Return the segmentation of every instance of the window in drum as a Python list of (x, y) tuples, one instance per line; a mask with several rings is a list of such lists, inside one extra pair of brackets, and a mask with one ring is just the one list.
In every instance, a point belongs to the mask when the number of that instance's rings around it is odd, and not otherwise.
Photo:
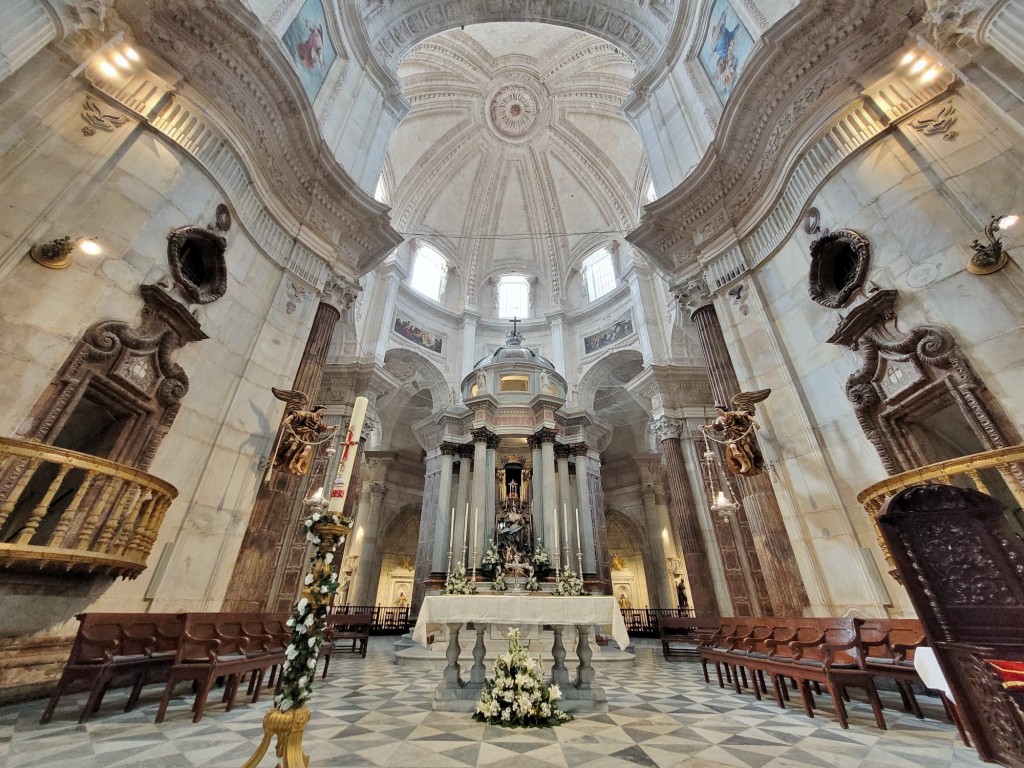
[(435, 301), (439, 301), (445, 285), (448, 269), (446, 260), (436, 249), (424, 244), (420, 244), (415, 253), (411, 281), (411, 287), (419, 293)]
[(583, 261), (582, 268), (589, 300), (593, 301), (613, 290), (615, 286), (615, 271), (611, 253), (606, 249), (602, 248), (589, 256)]
[(507, 275), (500, 278), (498, 285), (498, 316), (502, 318), (528, 317), (530, 313), (529, 283), (525, 275)]

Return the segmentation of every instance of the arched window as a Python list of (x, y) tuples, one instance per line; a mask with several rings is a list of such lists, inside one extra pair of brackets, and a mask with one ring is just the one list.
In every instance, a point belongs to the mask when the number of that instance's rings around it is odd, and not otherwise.
[(650, 203), (653, 202), (657, 199), (657, 195), (653, 180), (649, 184), (647, 189), (646, 196), (646, 203)]
[(414, 255), (410, 285), (414, 290), (435, 301), (439, 301), (445, 285), (448, 269), (447, 261), (437, 250), (425, 244), (419, 244)]
[(374, 194), (374, 199), (381, 203), (390, 204), (390, 196), (385, 181), (384, 173), (380, 175)]
[(502, 318), (525, 317), (530, 316), (530, 308), (529, 283), (527, 277), (522, 275), (505, 275), (500, 278), (498, 284), (498, 316)]
[(612, 255), (607, 249), (601, 248), (590, 255), (582, 262), (582, 270), (587, 290), (589, 300), (593, 301), (614, 289), (616, 278)]

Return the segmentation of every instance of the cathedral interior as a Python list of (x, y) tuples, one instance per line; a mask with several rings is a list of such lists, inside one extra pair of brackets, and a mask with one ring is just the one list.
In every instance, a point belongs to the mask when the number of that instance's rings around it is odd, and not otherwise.
[[(556, 572), (575, 570), (591, 594), (613, 595), (623, 609), (683, 609), (699, 616), (915, 617), (915, 606), (875, 520), (884, 493), (920, 480), (974, 488), (1000, 501), (1015, 531), (1024, 523), (1024, 389), (1024, 276), (1019, 265), (1024, 222), (1024, 0), (9, 0), (0, 6), (0, 705), (43, 701), (62, 674), (82, 613), (287, 612), (298, 598), (309, 559), (305, 499), (331, 483), (356, 397), (369, 401), (344, 505), (353, 530), (337, 558), (337, 605), (407, 607), (411, 618), (459, 567), (484, 584), (517, 562), (549, 592)], [(733, 764), (719, 754), (692, 765)]]

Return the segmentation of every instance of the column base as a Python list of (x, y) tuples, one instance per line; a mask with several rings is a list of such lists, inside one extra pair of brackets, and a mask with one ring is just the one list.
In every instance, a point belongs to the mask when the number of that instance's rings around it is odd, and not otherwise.
[(607, 712), (609, 708), (605, 692), (602, 687), (596, 686), (584, 689), (579, 689), (571, 685), (566, 687), (560, 687), (562, 696), (556, 703), (559, 709), (567, 713), (586, 712)]
[(476, 708), (476, 703), (483, 689), (483, 684), (473, 683), (466, 683), (462, 687), (452, 688), (441, 684), (435, 689), (432, 700), (432, 710), (437, 711), (464, 712), (474, 712)]

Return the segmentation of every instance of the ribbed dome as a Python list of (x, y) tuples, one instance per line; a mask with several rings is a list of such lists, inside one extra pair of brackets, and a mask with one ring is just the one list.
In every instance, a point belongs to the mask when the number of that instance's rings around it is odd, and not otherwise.
[(527, 348), (522, 347), (523, 336), (517, 332), (508, 332), (506, 339), (506, 346), (497, 348), (494, 352), (478, 361), (474, 366), (474, 370), (488, 367), (495, 364), (513, 362), (517, 363), (522, 362), (531, 364), (554, 371), (555, 367), (550, 361)]

